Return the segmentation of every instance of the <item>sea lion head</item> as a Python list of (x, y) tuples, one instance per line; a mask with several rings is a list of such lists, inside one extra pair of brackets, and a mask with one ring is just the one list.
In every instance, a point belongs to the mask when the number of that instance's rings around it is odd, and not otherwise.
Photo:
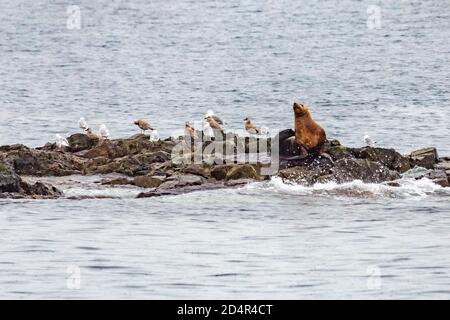
[(293, 107), (294, 113), (296, 117), (301, 117), (309, 114), (309, 110), (307, 106), (303, 104), (294, 102)]

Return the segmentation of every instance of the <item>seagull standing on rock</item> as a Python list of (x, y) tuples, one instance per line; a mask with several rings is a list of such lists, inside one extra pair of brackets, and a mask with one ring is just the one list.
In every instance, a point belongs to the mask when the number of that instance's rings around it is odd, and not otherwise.
[(370, 136), (366, 134), (363, 139), (364, 139), (364, 142), (366, 146), (370, 147), (374, 147), (376, 145), (376, 141), (373, 141), (370, 137)]
[(111, 138), (110, 133), (107, 127), (105, 126), (107, 125), (101, 124), (99, 127), (99, 133), (102, 138), (108, 140)]
[(209, 110), (208, 110), (204, 117), (206, 120), (209, 116), (210, 117), (216, 122), (220, 125), (223, 125), (224, 123), (222, 119), (215, 115), (213, 111), (211, 109)]
[(208, 116), (207, 118), (206, 116), (206, 119), (210, 127), (214, 130), (221, 130), (221, 126), (220, 125), (212, 116)]
[(248, 117), (244, 119), (245, 129), (249, 134), (260, 134), (261, 132), (261, 130), (254, 125), (251, 120)]
[(142, 119), (138, 119), (140, 120), (137, 120), (133, 123), (136, 125), (141, 129), (141, 133), (144, 134), (145, 134), (145, 131), (149, 130), (153, 131), (154, 130), (148, 122)]
[(78, 125), (79, 123), (79, 128), (84, 129), (82, 130), (86, 133), (90, 133), (92, 132), (88, 125), (88, 124), (85, 119), (86, 118), (82, 117), (79, 120)]
[(185, 123), (185, 136), (189, 136), (194, 137), (195, 135), (195, 130), (190, 124), (187, 120)]
[(59, 149), (63, 149), (65, 147), (69, 147), (69, 144), (66, 138), (63, 138), (61, 135), (57, 134), (55, 135), (56, 139), (56, 144)]

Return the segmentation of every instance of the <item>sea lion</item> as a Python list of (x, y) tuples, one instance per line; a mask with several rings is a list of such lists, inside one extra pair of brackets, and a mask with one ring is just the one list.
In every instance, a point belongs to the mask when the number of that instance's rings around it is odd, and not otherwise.
[(293, 106), (293, 110), (295, 115), (295, 142), (302, 148), (302, 153), (319, 155), (323, 155), (323, 147), (326, 140), (326, 134), (324, 129), (318, 124), (314, 121), (308, 108), (306, 105), (294, 102)]

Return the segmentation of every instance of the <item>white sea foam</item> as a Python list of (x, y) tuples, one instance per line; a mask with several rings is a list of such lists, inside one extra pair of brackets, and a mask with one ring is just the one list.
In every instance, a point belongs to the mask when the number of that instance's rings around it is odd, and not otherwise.
[(421, 199), (428, 196), (435, 195), (450, 195), (450, 190), (442, 187), (427, 179), (404, 178), (397, 181), (399, 186), (392, 186), (385, 184), (365, 183), (360, 180), (355, 180), (350, 182), (339, 184), (335, 182), (323, 183), (319, 183), (312, 186), (306, 186), (295, 183), (284, 182), (280, 177), (274, 177), (269, 181), (262, 184), (251, 184), (245, 187), (252, 190), (256, 189), (295, 195), (315, 195), (345, 197), (370, 198), (386, 197), (391, 198), (400, 198)]

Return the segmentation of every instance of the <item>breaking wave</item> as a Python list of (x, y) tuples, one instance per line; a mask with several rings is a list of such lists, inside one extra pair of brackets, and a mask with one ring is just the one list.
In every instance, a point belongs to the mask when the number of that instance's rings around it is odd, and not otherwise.
[(416, 180), (415, 178), (407, 177), (397, 180), (395, 185), (368, 183), (358, 180), (340, 184), (334, 182), (324, 183), (319, 183), (312, 186), (306, 186), (295, 183), (285, 182), (279, 177), (273, 177), (271, 180), (262, 184), (252, 184), (245, 187), (252, 190), (261, 189), (279, 193), (297, 195), (305, 195), (328, 196), (341, 197), (364, 198), (388, 198), (415, 199), (419, 200), (429, 196), (450, 196), (450, 188), (444, 188), (425, 178)]

